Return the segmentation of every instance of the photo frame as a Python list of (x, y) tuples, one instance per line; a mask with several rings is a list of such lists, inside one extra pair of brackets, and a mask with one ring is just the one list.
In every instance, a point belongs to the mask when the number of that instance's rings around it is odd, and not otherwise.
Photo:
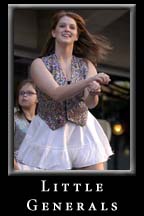
[[(135, 51), (135, 17), (136, 5), (132, 4), (126, 4), (108, 5), (106, 4), (102, 5), (98, 4), (90, 5), (34, 5), (25, 5), (21, 4), (13, 5), (9, 4), (8, 7), (8, 60), (9, 58), (8, 67), (8, 83), (9, 87), (8, 108), (8, 116), (9, 120), (8, 135), (8, 175), (41, 175), (45, 174), (50, 175), (81, 175), (85, 174), (90, 175), (99, 175), (103, 176), (108, 175), (132, 175), (136, 173), (136, 154), (135, 156), (136, 149), (134, 128), (135, 122), (135, 59), (134, 55)], [(20, 49), (23, 48), (18, 45), (14, 44), (16, 37), (15, 30), (16, 32), (15, 23), (16, 20), (15, 15), (16, 11), (25, 11), (25, 12), (30, 10), (34, 12), (37, 10), (43, 11), (45, 13), (47, 9), (49, 13), (52, 10), (60, 10), (65, 9), (76, 11), (81, 9), (82, 13), (90, 12), (91, 10), (109, 12), (118, 13), (118, 11), (128, 11), (130, 20), (129, 24), (130, 24), (129, 38), (130, 38), (129, 64), (130, 88), (130, 158), (129, 156), (130, 162), (130, 170), (106, 170), (101, 172), (93, 171), (85, 171), (75, 170), (60, 172), (62, 171), (54, 172), (56, 171), (40, 172), (15, 172), (13, 169), (13, 125), (13, 120), (14, 98), (13, 94), (14, 90), (14, 79), (15, 81), (14, 72), (15, 74), (14, 67), (14, 55), (19, 55)], [(30, 39), (31, 43), (33, 43), (30, 52), (31, 52), (31, 56), (33, 59), (36, 55), (36, 39), (34, 40)], [(28, 53), (26, 48), (22, 54), (25, 58)], [(25, 47), (29, 46), (28, 37), (25, 43)], [(111, 70), (111, 73), (114, 73), (114, 68), (110, 68), (109, 71)], [(19, 44), (21, 43), (21, 39), (17, 37), (17, 40), (19, 40)], [(105, 69), (103, 66), (99, 68), (101, 70)], [(23, 20), (19, 20), (19, 27), (21, 22)], [(102, 21), (102, 25), (104, 25), (105, 21)], [(96, 24), (94, 22), (91, 28)], [(31, 32), (31, 36), (35, 32)], [(100, 28), (100, 25), (97, 27)]]

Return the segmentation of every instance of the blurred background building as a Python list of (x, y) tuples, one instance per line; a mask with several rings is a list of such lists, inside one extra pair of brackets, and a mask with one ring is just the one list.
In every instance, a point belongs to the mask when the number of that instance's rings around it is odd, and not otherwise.
[[(93, 33), (99, 33), (107, 37), (111, 42), (113, 49), (107, 59), (97, 68), (98, 72), (105, 72), (109, 74), (111, 78), (111, 83), (107, 86), (103, 86), (102, 90), (103, 94), (100, 97), (99, 105), (95, 109), (90, 110), (96, 118), (97, 118), (107, 134), (115, 154), (108, 162), (107, 167), (110, 170), (130, 170), (130, 151), (132, 147), (130, 144), (130, 80), (132, 76), (130, 72), (130, 20), (131, 12), (129, 8), (110, 8), (67, 8), (69, 10), (78, 13), (86, 19), (88, 29)], [(51, 16), (58, 10), (66, 8), (47, 8), (49, 7), (41, 8), (28, 7), (26, 8), (14, 8), (13, 12), (10, 18), (12, 33), (13, 53), (13, 64), (12, 66), (14, 86), (14, 104), (15, 102), (15, 91), (18, 83), (23, 79), (28, 78), (29, 67), (33, 59), (39, 56), (41, 50), (46, 40), (49, 29), (50, 21)]]

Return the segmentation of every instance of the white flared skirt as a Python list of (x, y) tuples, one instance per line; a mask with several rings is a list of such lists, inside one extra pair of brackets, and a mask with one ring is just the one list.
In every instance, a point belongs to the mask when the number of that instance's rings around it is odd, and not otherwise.
[(24, 167), (29, 167), (28, 169), (58, 170), (65, 170), (75, 168), (79, 168), (88, 166), (107, 161), (108, 159), (113, 153), (110, 145), (108, 139), (99, 123), (89, 111), (86, 125), (82, 127), (73, 123), (68, 121), (64, 126), (55, 130), (51, 130), (47, 124), (37, 115), (33, 119), (29, 127), (26, 135), (22, 143), (18, 152), (17, 158), (20, 168), (26, 170)]

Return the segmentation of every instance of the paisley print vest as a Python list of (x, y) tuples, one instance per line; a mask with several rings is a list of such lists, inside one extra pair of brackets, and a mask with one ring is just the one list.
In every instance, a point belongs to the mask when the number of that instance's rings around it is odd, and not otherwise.
[[(84, 91), (73, 97), (64, 101), (60, 102), (55, 101), (44, 93), (39, 90), (41, 89), (37, 89), (38, 95), (39, 104), (38, 109), (38, 114), (48, 125), (52, 130), (54, 130), (63, 126), (68, 121), (70, 121), (78, 125), (83, 126), (85, 125), (87, 118), (88, 109), (85, 103), (83, 98), (84, 94)], [(56, 54), (51, 55), (44, 57), (42, 57), (42, 60), (47, 68), (53, 76), (53, 77), (58, 84), (62, 86), (69, 84), (65, 76), (59, 63)], [(88, 71), (87, 63), (81, 58), (79, 58), (75, 56), (72, 57), (71, 67), (72, 73), (70, 82), (75, 83), (81, 80), (85, 79)]]

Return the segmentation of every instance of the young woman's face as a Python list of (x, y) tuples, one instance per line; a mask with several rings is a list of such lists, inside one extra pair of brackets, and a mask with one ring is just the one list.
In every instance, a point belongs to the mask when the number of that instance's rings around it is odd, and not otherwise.
[(18, 101), (19, 105), (23, 108), (29, 108), (36, 105), (37, 101), (38, 103), (36, 91), (33, 86), (29, 83), (25, 84), (19, 91)]
[(78, 41), (78, 31), (76, 21), (72, 18), (67, 16), (63, 16), (59, 21), (56, 26), (55, 30), (52, 31), (52, 36), (57, 39), (56, 40), (57, 42), (66, 43), (74, 43), (77, 39)]

